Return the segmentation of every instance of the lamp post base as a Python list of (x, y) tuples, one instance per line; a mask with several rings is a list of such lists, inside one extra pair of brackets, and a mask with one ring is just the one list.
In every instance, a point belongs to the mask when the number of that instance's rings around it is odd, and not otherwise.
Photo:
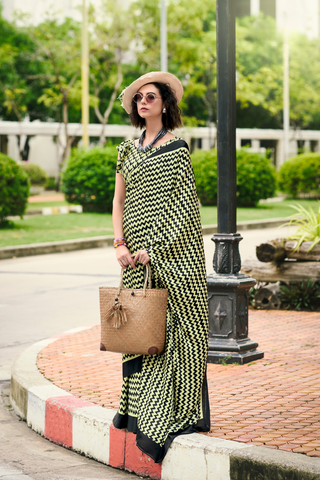
[(258, 343), (253, 341), (248, 338), (248, 296), (250, 288), (255, 285), (255, 280), (249, 276), (241, 273), (225, 275), (214, 273), (207, 277), (209, 308), (209, 348), (207, 361), (210, 363), (232, 363), (245, 364), (255, 360), (263, 358), (264, 353), (257, 350)]
[(241, 352), (237, 352), (230, 350), (219, 350), (221, 345), (209, 345), (209, 349), (207, 359), (207, 363), (224, 364), (237, 364), (241, 365), (246, 364), (264, 357), (264, 353), (255, 348), (259, 345), (255, 342), (252, 342), (248, 339), (251, 344), (253, 348), (248, 351)]

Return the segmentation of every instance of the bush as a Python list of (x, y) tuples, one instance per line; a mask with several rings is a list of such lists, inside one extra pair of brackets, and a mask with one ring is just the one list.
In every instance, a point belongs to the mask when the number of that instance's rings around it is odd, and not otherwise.
[(68, 202), (82, 205), (85, 212), (111, 212), (114, 193), (117, 153), (116, 149), (112, 147), (103, 148), (96, 147), (89, 150), (74, 150), (62, 175), (62, 189)]
[(30, 182), (32, 186), (45, 186), (48, 180), (48, 176), (46, 172), (39, 166), (35, 164), (29, 163), (25, 163), (21, 165), (27, 174), (29, 178)]
[(18, 216), (22, 217), (26, 209), (29, 193), (29, 181), (28, 176), (22, 168), (14, 160), (7, 156), (0, 153), (0, 224), (4, 222), (5, 218), (9, 216)]
[(287, 309), (302, 310), (314, 310), (315, 308), (320, 306), (320, 282), (313, 282), (309, 280), (305, 282), (295, 282), (288, 284), (280, 285), (282, 306)]
[[(266, 156), (256, 153), (250, 152), (246, 149), (237, 150), (237, 205), (244, 207), (256, 206), (260, 199), (265, 199), (274, 196), (276, 189), (276, 173), (274, 168)], [(191, 155), (198, 194), (201, 204), (206, 206), (217, 205), (217, 150), (211, 150), (209, 151), (197, 151)]]
[(191, 155), (192, 164), (195, 176), (198, 198), (203, 206), (217, 205), (217, 150), (206, 150), (208, 151), (198, 150)]
[(49, 177), (45, 185), (45, 190), (56, 190), (57, 187), (56, 182), (57, 184), (55, 177)]
[(245, 149), (237, 150), (237, 202), (238, 206), (248, 207), (257, 205), (261, 199), (271, 198), (275, 195), (277, 186), (276, 171), (270, 160), (264, 155), (257, 153), (250, 152)]
[(284, 163), (279, 170), (279, 186), (281, 190), (296, 198), (301, 194), (306, 193), (313, 192), (315, 196), (320, 196), (320, 153), (305, 153), (291, 158)]

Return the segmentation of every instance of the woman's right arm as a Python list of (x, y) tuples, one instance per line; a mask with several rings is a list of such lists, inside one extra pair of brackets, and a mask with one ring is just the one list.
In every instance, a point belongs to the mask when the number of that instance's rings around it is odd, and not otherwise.
[[(123, 231), (123, 212), (126, 193), (125, 183), (121, 174), (117, 173), (116, 172), (115, 192), (113, 202), (113, 212), (112, 217), (114, 233), (116, 239), (124, 236)], [(135, 270), (136, 266), (129, 250), (126, 246), (121, 246), (116, 248), (116, 256), (117, 260), (121, 267), (125, 268), (130, 264)]]

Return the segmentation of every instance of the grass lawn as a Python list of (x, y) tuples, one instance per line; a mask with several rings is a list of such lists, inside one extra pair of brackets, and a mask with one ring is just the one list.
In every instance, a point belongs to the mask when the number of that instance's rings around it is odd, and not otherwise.
[[(294, 213), (296, 213), (294, 209), (290, 208), (290, 205), (295, 205), (299, 204), (308, 209), (308, 208), (312, 207), (314, 211), (317, 211), (320, 205), (319, 201), (315, 200), (306, 200), (304, 199), (298, 200), (287, 199), (279, 202), (271, 202), (259, 204), (259, 206), (255, 208), (237, 208), (237, 221), (263, 220), (278, 218), (284, 218), (290, 216)], [(217, 207), (201, 207), (200, 211), (203, 225), (213, 224), (217, 223)]]
[(64, 214), (45, 216), (41, 215), (27, 217), (22, 220), (16, 220), (14, 223), (14, 228), (10, 228), (0, 229), (0, 247), (36, 243), (64, 240), (89, 237), (103, 235), (112, 235), (113, 233), (111, 214), (95, 214), (87, 213), (83, 214), (73, 213), (68, 214)]
[[(0, 247), (63, 240), (96, 236), (103, 235), (113, 235), (112, 222), (111, 214), (75, 214), (43, 216), (31, 216), (22, 220), (16, 220), (11, 228), (2, 228), (0, 231)], [(237, 217), (238, 221), (245, 221), (289, 217), (294, 211), (289, 205), (298, 203), (307, 208), (311, 207), (316, 211), (319, 207), (319, 202), (315, 200), (301, 200), (297, 201), (288, 199), (280, 202), (266, 203), (261, 205), (256, 208), (239, 208), (237, 212)], [(217, 223), (217, 211), (216, 207), (201, 207), (201, 216), (203, 225), (213, 224)], [(52, 205), (52, 202), (44, 202), (49, 206), (59, 206), (57, 205)], [(64, 202), (54, 202), (58, 203), (67, 204)]]

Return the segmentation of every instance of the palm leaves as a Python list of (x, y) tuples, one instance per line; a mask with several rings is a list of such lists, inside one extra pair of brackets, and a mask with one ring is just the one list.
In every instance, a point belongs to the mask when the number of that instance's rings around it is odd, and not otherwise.
[(311, 207), (308, 210), (301, 205), (290, 205), (291, 208), (295, 209), (298, 213), (293, 214), (290, 221), (282, 226), (299, 226), (298, 230), (294, 234), (287, 238), (289, 240), (296, 240), (297, 244), (294, 251), (297, 251), (303, 242), (312, 241), (312, 243), (308, 251), (309, 253), (317, 243), (320, 243), (320, 205), (317, 213), (314, 212)]

